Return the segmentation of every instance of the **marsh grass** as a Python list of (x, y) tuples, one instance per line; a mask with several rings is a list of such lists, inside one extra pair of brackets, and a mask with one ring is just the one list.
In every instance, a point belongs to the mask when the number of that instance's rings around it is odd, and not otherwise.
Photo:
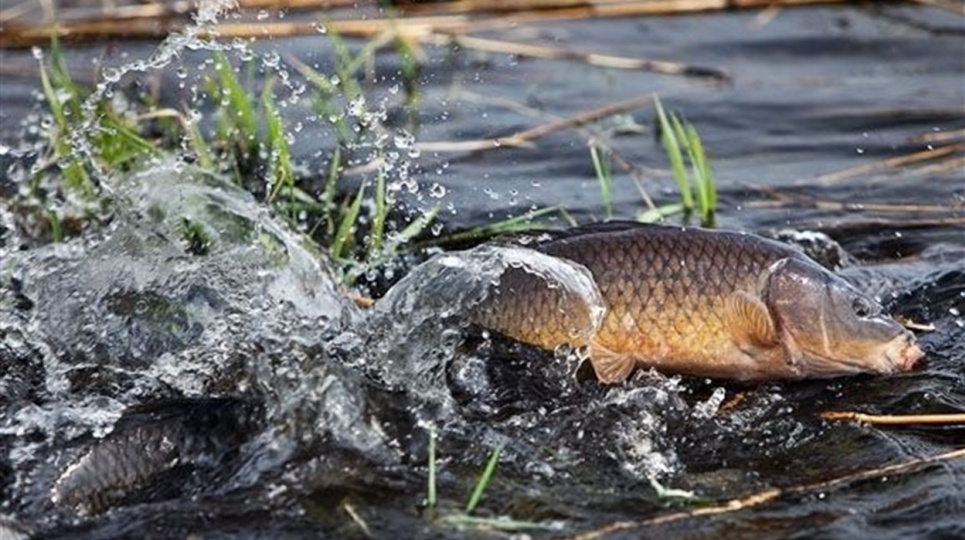
[(680, 190), (680, 208), (687, 216), (695, 211), (702, 226), (713, 227), (717, 201), (716, 184), (700, 137), (694, 126), (675, 113), (666, 114), (659, 99), (655, 97), (654, 102), (657, 113), (660, 138), (670, 162), (673, 174)]
[[(335, 53), (331, 74), (323, 74), (294, 58), (285, 59), (314, 89), (308, 99), (314, 111), (332, 127), (337, 143), (320, 178), (294, 165), (291, 153), (289, 127), (280, 111), (274, 78), (269, 77), (258, 95), (253, 89), (255, 61), (234, 62), (223, 51), (213, 52), (213, 67), (202, 82), (215, 107), (213, 133), (207, 133), (184, 112), (180, 122), (167, 121), (161, 140), (149, 140), (141, 117), (116, 112), (107, 98), (96, 104), (96, 128), (87, 139), (102, 169), (123, 171), (146, 156), (163, 155), (170, 146), (190, 148), (199, 165), (229, 174), (237, 184), (255, 194), (289, 222), (324, 247), (341, 270), (341, 281), (351, 287), (361, 277), (401, 256), (430, 248), (469, 245), (502, 235), (520, 234), (546, 228), (552, 220), (573, 226), (578, 225), (562, 206), (545, 207), (464, 230), (446, 230), (438, 221), (440, 207), (431, 207), (418, 212), (401, 207), (390, 189), (385, 169), (380, 165), (350, 180), (345, 177), (348, 166), (364, 160), (385, 161), (384, 149), (378, 147), (373, 157), (370, 141), (386, 135), (379, 122), (351, 110), (365, 107), (364, 76), (373, 77), (374, 54), (385, 48), (394, 49), (410, 115), (418, 104), (418, 82), (423, 54), (417, 43), (397, 31), (387, 31), (353, 50), (336, 31), (327, 32), (327, 41)], [(50, 62), (42, 64), (41, 81), (51, 112), (50, 147), (63, 175), (65, 188), (96, 200), (99, 191), (90, 168), (75, 148), (69, 135), (90, 112), (83, 107), (92, 92), (71, 80), (56, 36), (51, 44)], [(713, 178), (700, 138), (693, 126), (672, 113), (667, 114), (656, 100), (661, 137), (680, 189), (680, 202), (653, 208), (638, 215), (641, 221), (655, 221), (676, 213), (696, 213), (704, 225), (712, 224), (716, 197)], [(590, 157), (599, 182), (604, 219), (614, 218), (614, 182), (609, 149), (590, 142)], [(48, 204), (47, 216), (54, 239), (64, 238), (59, 216)], [(185, 227), (184, 243), (203, 252), (204, 242)]]
[[(545, 523), (514, 519), (509, 517), (486, 517), (474, 515), (488, 487), (494, 478), (499, 459), (504, 448), (504, 444), (499, 444), (492, 450), (463, 510), (446, 513), (434, 518), (440, 523), (452, 526), (511, 531), (560, 530), (560, 523)], [(426, 508), (434, 511), (438, 506), (437, 484), (437, 434), (434, 426), (428, 429), (429, 437), (427, 470), (428, 468)]]
[[(679, 201), (656, 206), (644, 193), (644, 202), (651, 207), (637, 215), (637, 221), (649, 223), (661, 221), (676, 214), (683, 214), (685, 219), (696, 213), (702, 226), (712, 227), (717, 203), (716, 184), (701, 139), (695, 127), (674, 113), (666, 114), (658, 98), (654, 95), (654, 103), (657, 114), (657, 130), (661, 143), (664, 148), (680, 193)], [(614, 191), (610, 149), (592, 139), (589, 143), (591, 161), (600, 187), (604, 219), (608, 221), (614, 218), (613, 199)]]
[(476, 509), (483, 495), (493, 476), (501, 454), (505, 444), (499, 444), (492, 451), (484, 469), (478, 480), (476, 485), (465, 507), (465, 513), (471, 516)]
[(601, 189), (601, 198), (605, 213), (606, 220), (611, 220), (613, 217), (612, 192), (612, 175), (609, 155), (605, 150), (601, 150), (597, 145), (591, 142), (590, 147), (591, 158)]

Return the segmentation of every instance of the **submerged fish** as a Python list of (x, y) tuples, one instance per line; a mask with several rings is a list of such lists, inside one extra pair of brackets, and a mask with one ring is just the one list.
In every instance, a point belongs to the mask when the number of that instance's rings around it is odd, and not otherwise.
[(538, 251), (585, 265), (592, 274), (607, 306), (601, 326), (588, 339), (572, 331), (587, 320), (587, 309), (560, 287), (548, 286), (543, 279), (520, 268), (507, 268), (493, 294), (470, 316), (476, 324), (522, 342), (552, 350), (565, 344), (586, 349), (599, 381), (609, 383), (625, 380), (636, 367), (652, 367), (668, 372), (742, 380), (797, 379), (808, 377), (833, 377), (864, 372), (891, 373), (910, 370), (923, 355), (912, 334), (888, 316), (877, 302), (791, 247), (750, 234), (699, 229), (623, 224), (611, 224), (580, 231), (533, 246)]

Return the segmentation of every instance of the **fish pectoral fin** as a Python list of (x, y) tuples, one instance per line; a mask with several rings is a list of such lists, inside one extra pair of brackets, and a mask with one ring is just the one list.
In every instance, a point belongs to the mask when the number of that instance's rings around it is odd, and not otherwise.
[(727, 299), (727, 316), (725, 322), (728, 327), (732, 337), (741, 349), (756, 348), (769, 349), (779, 344), (778, 337), (774, 322), (766, 306), (759, 300), (740, 290)]
[(591, 344), (590, 349), (590, 361), (598, 380), (602, 383), (607, 384), (619, 383), (625, 381), (631, 374), (636, 364), (636, 360), (633, 356), (623, 353), (618, 353), (596, 344)]

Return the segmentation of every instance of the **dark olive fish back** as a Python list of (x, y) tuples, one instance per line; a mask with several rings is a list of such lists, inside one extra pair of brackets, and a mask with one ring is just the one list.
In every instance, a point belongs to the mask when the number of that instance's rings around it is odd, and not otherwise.
[[(606, 303), (607, 313), (594, 341), (614, 351), (646, 351), (655, 356), (666, 356), (679, 349), (698, 350), (695, 336), (709, 344), (719, 341), (726, 331), (725, 298), (734, 291), (752, 289), (765, 269), (779, 259), (801, 255), (787, 246), (755, 236), (740, 233), (656, 226), (607, 226), (600, 230), (582, 231), (534, 246), (538, 251), (582, 264), (591, 271)], [(561, 290), (548, 287), (540, 278), (511, 268), (504, 275), (497, 292), (474, 319), (478, 324), (524, 342), (550, 349), (566, 342), (582, 346), (587, 340), (573, 338), (571, 329), (588, 318), (586, 312)]]

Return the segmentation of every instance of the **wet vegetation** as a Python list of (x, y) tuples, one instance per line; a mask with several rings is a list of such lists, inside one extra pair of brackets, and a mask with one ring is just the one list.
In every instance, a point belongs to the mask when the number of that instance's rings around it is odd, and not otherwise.
[[(963, 110), (938, 89), (924, 108), (788, 113), (780, 97), (737, 110), (692, 96), (733, 84), (743, 66), (710, 53), (718, 44), (686, 44), (700, 62), (645, 59), (624, 43), (664, 39), (660, 24), (713, 25), (713, 16), (651, 20), (653, 2), (594, 2), (594, 17), (565, 3), (493, 7), (486, 2), (382, 3), (329, 2), (319, 15), (316, 3), (239, 1), (187, 9), (179, 3), (123, 3), (101, 13), (67, 1), (46, 19), (25, 7), (0, 9), (0, 47), (30, 48), (37, 98), (11, 143), (2, 132), (0, 194), (0, 537), (200, 536), (498, 538), (519, 534), (540, 538), (718, 537), (722, 534), (851, 537), (856, 534), (953, 535), (960, 534), (964, 376)], [(600, 386), (577, 350), (538, 351), (470, 326), (464, 317), (511, 268), (523, 268), (594, 308), (579, 265), (534, 257), (524, 246), (545, 233), (579, 225), (622, 220), (750, 229), (798, 245), (818, 261), (868, 290), (919, 336), (930, 357), (923, 371), (895, 377), (745, 385), (641, 371), (624, 385)], [(775, 54), (741, 32), (799, 12), (846, 34), (852, 23), (879, 39), (878, 17), (906, 17), (912, 10), (780, 11), (779, 1), (736, 19), (735, 57)], [(805, 182), (758, 180), (788, 167), (805, 143), (784, 134), (828, 122), (840, 130), (863, 132), (871, 157), (856, 166), (852, 141), (823, 148), (838, 169), (805, 168)], [(132, 52), (89, 73), (75, 47), (111, 36), (122, 50), (140, 39), (167, 39), (158, 48)], [(956, 34), (907, 54), (939, 57), (928, 73), (965, 73), (949, 54), (962, 39)], [(565, 93), (547, 98), (531, 88), (563, 87), (581, 77), (602, 88), (610, 103)], [(751, 86), (788, 85), (802, 96), (817, 82), (797, 73), (762, 85), (753, 73)], [(615, 54), (565, 45), (582, 26)], [(780, 157), (734, 171), (739, 156), (757, 152)], [(734, 142), (718, 125), (765, 138)], [(684, 2), (681, 12), (720, 9), (704, 2)], [(551, 149), (554, 160), (533, 165), (538, 146)], [(929, 0), (937, 9), (962, 15), (960, 6)], [(874, 147), (877, 130), (902, 136)], [(427, 90), (447, 76), (454, 81), (446, 92)], [(517, 95), (485, 95), (490, 83)], [(472, 120), (445, 131), (461, 112)], [(631, 85), (646, 91), (622, 99)]]

